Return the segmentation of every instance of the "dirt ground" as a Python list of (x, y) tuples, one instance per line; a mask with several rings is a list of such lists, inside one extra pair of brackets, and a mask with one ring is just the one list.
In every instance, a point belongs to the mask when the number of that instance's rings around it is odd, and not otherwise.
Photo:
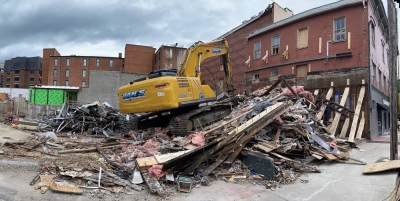
[[(11, 127), (3, 123), (1, 123), (0, 126), (0, 144), (2, 144), (6, 142), (15, 142), (28, 139), (31, 135), (31, 133), (19, 130)], [(21, 127), (20, 125), (19, 127)]]

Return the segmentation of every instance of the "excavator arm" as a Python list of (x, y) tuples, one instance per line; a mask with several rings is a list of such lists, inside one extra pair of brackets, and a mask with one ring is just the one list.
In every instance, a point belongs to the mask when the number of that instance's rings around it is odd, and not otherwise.
[(228, 93), (233, 94), (235, 89), (233, 85), (232, 72), (229, 55), (229, 47), (228, 42), (225, 38), (220, 40), (216, 40), (209, 42), (205, 43), (201, 41), (196, 42), (192, 46), (188, 48), (183, 57), (177, 71), (178, 76), (185, 77), (198, 77), (200, 80), (201, 72), (201, 62), (207, 58), (217, 56), (221, 56), (221, 59), (225, 75), (225, 81), (227, 85)]

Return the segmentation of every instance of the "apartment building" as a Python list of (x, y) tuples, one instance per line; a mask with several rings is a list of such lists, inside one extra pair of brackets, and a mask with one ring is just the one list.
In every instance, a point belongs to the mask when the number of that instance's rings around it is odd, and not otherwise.
[(30, 86), (41, 85), (42, 83), (42, 57), (16, 57), (5, 61), (4, 65), (4, 69), (3, 86), (9, 88), (29, 88)]
[(154, 56), (154, 61), (153, 72), (154, 70), (165, 69), (177, 69), (185, 52), (187, 48), (181, 47), (179, 47), (177, 43), (174, 45), (163, 45), (159, 47)]

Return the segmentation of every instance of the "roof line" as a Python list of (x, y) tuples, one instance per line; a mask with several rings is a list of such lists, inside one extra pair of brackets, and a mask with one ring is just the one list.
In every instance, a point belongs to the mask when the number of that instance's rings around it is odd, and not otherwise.
[(363, 2), (365, 0), (341, 0), (336, 2), (335, 2), (321, 6), (305, 11), (275, 23), (254, 31), (252, 34), (251, 32), (247, 38), (246, 36), (247, 39), (258, 35), (263, 33), (280, 27), (293, 22), (307, 18), (312, 16), (321, 14), (326, 12), (329, 11), (335, 10), (346, 6), (358, 4)]

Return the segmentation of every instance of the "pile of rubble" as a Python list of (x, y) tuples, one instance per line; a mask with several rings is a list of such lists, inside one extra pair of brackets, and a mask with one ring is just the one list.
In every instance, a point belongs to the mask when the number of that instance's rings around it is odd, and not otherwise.
[(126, 126), (127, 118), (108, 105), (99, 102), (82, 106), (64, 106), (57, 117), (50, 119), (46, 123), (39, 126), (40, 130), (32, 139), (26, 142), (10, 143), (5, 144), (4, 154), (9, 157), (18, 156), (40, 157), (40, 172), (31, 182), (35, 189), (41, 189), (42, 193), (49, 189), (56, 191), (80, 194), (84, 193), (84, 189), (97, 189), (113, 193), (139, 191), (146, 188), (151, 192), (162, 196), (169, 195), (176, 191), (190, 192), (195, 185), (211, 185), (215, 179), (222, 179), (227, 182), (246, 181), (263, 185), (272, 190), (282, 185), (293, 183), (301, 173), (306, 171), (319, 172), (318, 165), (319, 160), (339, 161), (352, 160), (364, 164), (361, 160), (352, 159), (349, 155), (352, 144), (329, 135), (326, 126), (315, 115), (315, 110), (310, 109), (315, 100), (312, 94), (299, 87), (290, 87), (285, 81), (281, 80), (287, 87), (281, 90), (275, 88), (278, 84), (254, 92), (236, 107), (229, 116), (220, 121), (186, 137), (169, 136), (168, 128), (152, 128), (137, 132), (128, 130)]

